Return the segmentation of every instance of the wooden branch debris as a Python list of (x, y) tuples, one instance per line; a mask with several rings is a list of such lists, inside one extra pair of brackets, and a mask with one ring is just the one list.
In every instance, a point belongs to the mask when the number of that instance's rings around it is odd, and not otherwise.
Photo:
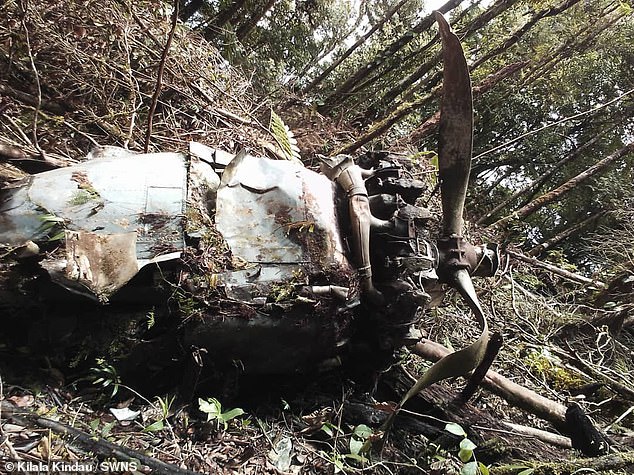
[[(572, 190), (585, 181), (606, 171), (608, 167), (625, 156), (634, 153), (634, 141), (626, 144), (618, 150), (600, 160), (585, 170), (556, 188), (540, 196), (518, 210), (511, 214), (498, 220), (491, 225), (493, 227), (507, 227), (513, 220), (522, 220), (548, 204), (558, 200), (564, 195)], [(626, 94), (634, 92), (634, 89), (626, 93)]]
[(23, 426), (28, 426), (34, 424), (42, 428), (48, 429), (68, 440), (72, 444), (98, 456), (115, 458), (121, 461), (137, 461), (151, 468), (153, 474), (162, 475), (200, 475), (199, 473), (184, 469), (149, 456), (141, 452), (115, 444), (104, 439), (87, 433), (67, 425), (18, 408), (6, 401), (1, 401), (2, 418), (10, 419)]
[[(593, 458), (566, 460), (555, 462), (525, 462), (523, 469), (533, 468), (532, 475), (550, 475), (554, 474), (563, 475), (569, 475), (585, 473), (605, 473), (612, 470), (628, 470), (623, 473), (631, 473), (634, 468), (634, 451), (630, 452), (609, 454), (601, 457)], [(511, 465), (496, 467), (494, 473), (497, 475), (515, 475), (521, 470), (516, 463)]]
[(576, 282), (595, 286), (601, 288), (605, 288), (606, 284), (600, 281), (583, 276), (566, 270), (549, 263), (544, 262), (538, 259), (524, 255), (524, 254), (507, 249), (506, 253), (512, 257), (527, 263), (533, 265), (543, 268), (557, 275)]
[[(572, 446), (580, 450), (586, 455), (595, 456), (605, 454), (609, 448), (606, 440), (579, 407), (575, 405), (568, 407), (544, 397), (527, 388), (513, 382), (493, 371), (489, 370), (482, 382), (482, 386), (501, 397), (511, 404), (532, 413), (538, 417), (551, 423), (559, 431), (571, 437)], [(431, 361), (436, 361), (451, 352), (440, 344), (424, 339), (412, 348), (412, 352)]]
[(536, 438), (551, 445), (558, 446), (567, 449), (572, 449), (572, 443), (569, 437), (564, 436), (543, 430), (509, 422), (504, 422), (511, 430), (517, 433)]
[(171, 23), (171, 27), (168, 36), (159, 65), (157, 76), (156, 86), (152, 97), (148, 115), (148, 121), (145, 139), (144, 152), (148, 153), (153, 126), (153, 118), (157, 105), (159, 96), (162, 88), (163, 76), (168, 55), (173, 39), (178, 21), (179, 5), (179, 1), (175, 0), (174, 4)]
[[(549, 422), (559, 429), (566, 430), (566, 421), (565, 416), (567, 408), (561, 404), (546, 398), (525, 387), (513, 382), (490, 369), (482, 381), (482, 386), (504, 399), (515, 406), (528, 411), (540, 418)], [(436, 361), (452, 352), (438, 343), (424, 339), (412, 348), (412, 352), (430, 361)]]
[(602, 210), (571, 226), (549, 239), (533, 247), (528, 254), (534, 257), (538, 256), (545, 251), (565, 240), (569, 237), (575, 235), (580, 230), (607, 214), (607, 211)]
[[(221, 108), (215, 107), (212, 112), (217, 114), (230, 121), (238, 124), (243, 125), (254, 127), (260, 126), (252, 120), (241, 117), (231, 112)], [(195, 84), (190, 84), (191, 89), (199, 95), (210, 104), (214, 104), (214, 99), (207, 93)]]
[[(541, 454), (542, 460), (558, 460), (562, 457), (561, 444), (553, 444), (545, 437), (529, 436), (514, 430), (503, 420), (488, 410), (479, 408), (469, 402), (461, 403), (457, 400), (455, 391), (441, 384), (436, 384), (428, 387), (410, 399), (408, 403), (394, 420), (396, 425), (413, 432), (419, 431), (414, 425), (405, 427), (404, 422), (410, 418), (431, 426), (439, 434), (435, 435), (433, 430), (423, 427), (420, 433), (431, 439), (434, 443), (443, 446), (454, 443), (455, 439), (447, 440), (448, 436), (445, 427), (448, 422), (453, 422), (462, 426), (472, 441), (478, 445), (479, 459), (488, 464), (508, 459), (530, 459), (535, 452)], [(402, 367), (396, 367), (383, 375), (382, 382), (398, 394), (408, 390), (415, 381), (415, 377), (411, 375)], [(569, 441), (567, 447), (571, 446), (573, 442)], [(384, 412), (392, 410), (383, 408)]]

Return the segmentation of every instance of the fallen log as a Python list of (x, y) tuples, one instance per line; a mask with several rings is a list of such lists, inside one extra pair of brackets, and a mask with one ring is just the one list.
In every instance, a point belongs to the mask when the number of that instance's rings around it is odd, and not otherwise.
[[(482, 381), (481, 385), (515, 406), (530, 412), (540, 418), (549, 422), (559, 430), (566, 429), (566, 406), (542, 396), (512, 381), (493, 371), (489, 370)], [(431, 361), (436, 361), (452, 352), (438, 343), (424, 339), (411, 349), (414, 354)]]
[[(494, 371), (489, 370), (482, 381), (481, 385), (511, 404), (529, 412), (544, 420), (548, 421), (559, 431), (571, 437), (572, 446), (580, 450), (586, 455), (593, 456), (605, 454), (608, 449), (608, 444), (597, 444), (599, 432), (585, 414), (579, 414), (580, 408), (575, 408), (575, 422), (566, 414), (571, 410), (564, 405), (540, 395), (533, 391), (509, 380)], [(436, 361), (450, 353), (450, 350), (439, 344), (429, 340), (423, 340), (412, 348), (412, 352), (431, 361)], [(584, 425), (579, 424), (580, 419), (584, 419)]]
[[(497, 416), (470, 403), (462, 401), (453, 390), (441, 384), (434, 384), (412, 397), (395, 418), (395, 424), (403, 427), (404, 419), (399, 422), (399, 418), (408, 418), (413, 416), (436, 428), (441, 434), (436, 436), (433, 430), (428, 429), (418, 432), (412, 427), (408, 430), (428, 436), (435, 444), (446, 447), (454, 442), (444, 427), (448, 422), (457, 423), (465, 430), (469, 437), (478, 447), (478, 459), (486, 464), (497, 463), (511, 459), (531, 459), (535, 453), (539, 453), (542, 460), (560, 460), (565, 454), (560, 444), (553, 444), (540, 438), (516, 432)], [(399, 365), (382, 376), (382, 384), (394, 392), (393, 397), (397, 398), (411, 387), (416, 379)]]
[(618, 473), (633, 473), (634, 467), (634, 451), (622, 453), (615, 453), (595, 458), (590, 458), (566, 460), (557, 462), (526, 462), (519, 467), (518, 464), (496, 467), (494, 473), (497, 475), (515, 475), (523, 469), (532, 469), (531, 475), (550, 475), (554, 474), (563, 475), (568, 475), (584, 473), (616, 473), (615, 470), (624, 470)]

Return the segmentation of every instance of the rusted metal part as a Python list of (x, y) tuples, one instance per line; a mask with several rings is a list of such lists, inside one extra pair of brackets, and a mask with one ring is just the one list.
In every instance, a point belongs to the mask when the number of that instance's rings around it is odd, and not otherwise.
[(265, 301), (271, 290), (271, 286), (283, 282), (295, 282), (299, 284), (308, 284), (307, 277), (333, 268), (343, 273), (352, 271), (345, 256), (335, 209), (333, 184), (326, 178), (292, 161), (276, 161), (265, 158), (239, 154), (227, 167), (223, 174), (222, 183), (218, 191), (215, 219), (217, 228), (225, 239), (233, 255), (246, 263), (248, 269), (227, 271), (220, 276), (228, 296), (252, 303)]
[(50, 238), (50, 224), (65, 236), (65, 252), (57, 254), (43, 262), (43, 266), (51, 271), (51, 277), (58, 283), (74, 291), (104, 300), (121, 287), (142, 267), (149, 263), (178, 257), (184, 246), (183, 220), (187, 185), (187, 163), (184, 154), (168, 153), (137, 155), (116, 147), (102, 147), (91, 155), (99, 157), (73, 166), (41, 173), (30, 177), (19, 186), (0, 191), (0, 217), (3, 225), (0, 231), (0, 242), (10, 246), (21, 246), (30, 241), (45, 242)]
[(374, 286), (372, 278), (372, 267), (370, 255), (370, 227), (385, 229), (391, 229), (392, 223), (381, 220), (373, 216), (370, 210), (370, 204), (368, 194), (363, 177), (364, 172), (361, 167), (355, 164), (351, 156), (339, 155), (331, 158), (321, 157), (321, 171), (342, 189), (348, 200), (348, 211), (351, 224), (353, 241), (353, 252), (361, 281), (362, 290), (368, 299), (376, 303), (384, 303), (382, 295)]

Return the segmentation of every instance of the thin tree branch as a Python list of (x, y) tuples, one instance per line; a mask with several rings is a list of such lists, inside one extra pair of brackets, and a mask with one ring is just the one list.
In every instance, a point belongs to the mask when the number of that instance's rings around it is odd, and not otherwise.
[(145, 140), (144, 151), (146, 153), (148, 152), (153, 126), (153, 117), (155, 112), (162, 86), (162, 81), (166, 62), (178, 21), (179, 5), (179, 0), (174, 0), (174, 7), (172, 17), (171, 29), (163, 52), (159, 66), (155, 90), (151, 100), (150, 108), (148, 114), (148, 122)]
[(600, 281), (589, 278), (566, 270), (551, 264), (539, 260), (508, 249), (505, 252), (510, 256), (526, 263), (540, 267), (560, 276), (579, 283), (591, 285), (599, 287), (606, 287), (606, 284)]

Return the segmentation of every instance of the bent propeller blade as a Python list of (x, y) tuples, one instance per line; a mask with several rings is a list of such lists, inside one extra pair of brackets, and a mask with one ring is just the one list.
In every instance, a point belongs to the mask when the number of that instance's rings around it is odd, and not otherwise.
[(434, 14), (439, 27), (442, 42), (444, 70), (443, 75), (443, 94), (441, 104), (438, 151), (439, 157), (439, 177), (441, 184), (443, 219), (443, 236), (462, 235), (463, 212), (470, 170), (473, 140), (473, 106), (471, 84), (469, 72), (463, 50), (459, 40), (441, 13), (436, 11)]

